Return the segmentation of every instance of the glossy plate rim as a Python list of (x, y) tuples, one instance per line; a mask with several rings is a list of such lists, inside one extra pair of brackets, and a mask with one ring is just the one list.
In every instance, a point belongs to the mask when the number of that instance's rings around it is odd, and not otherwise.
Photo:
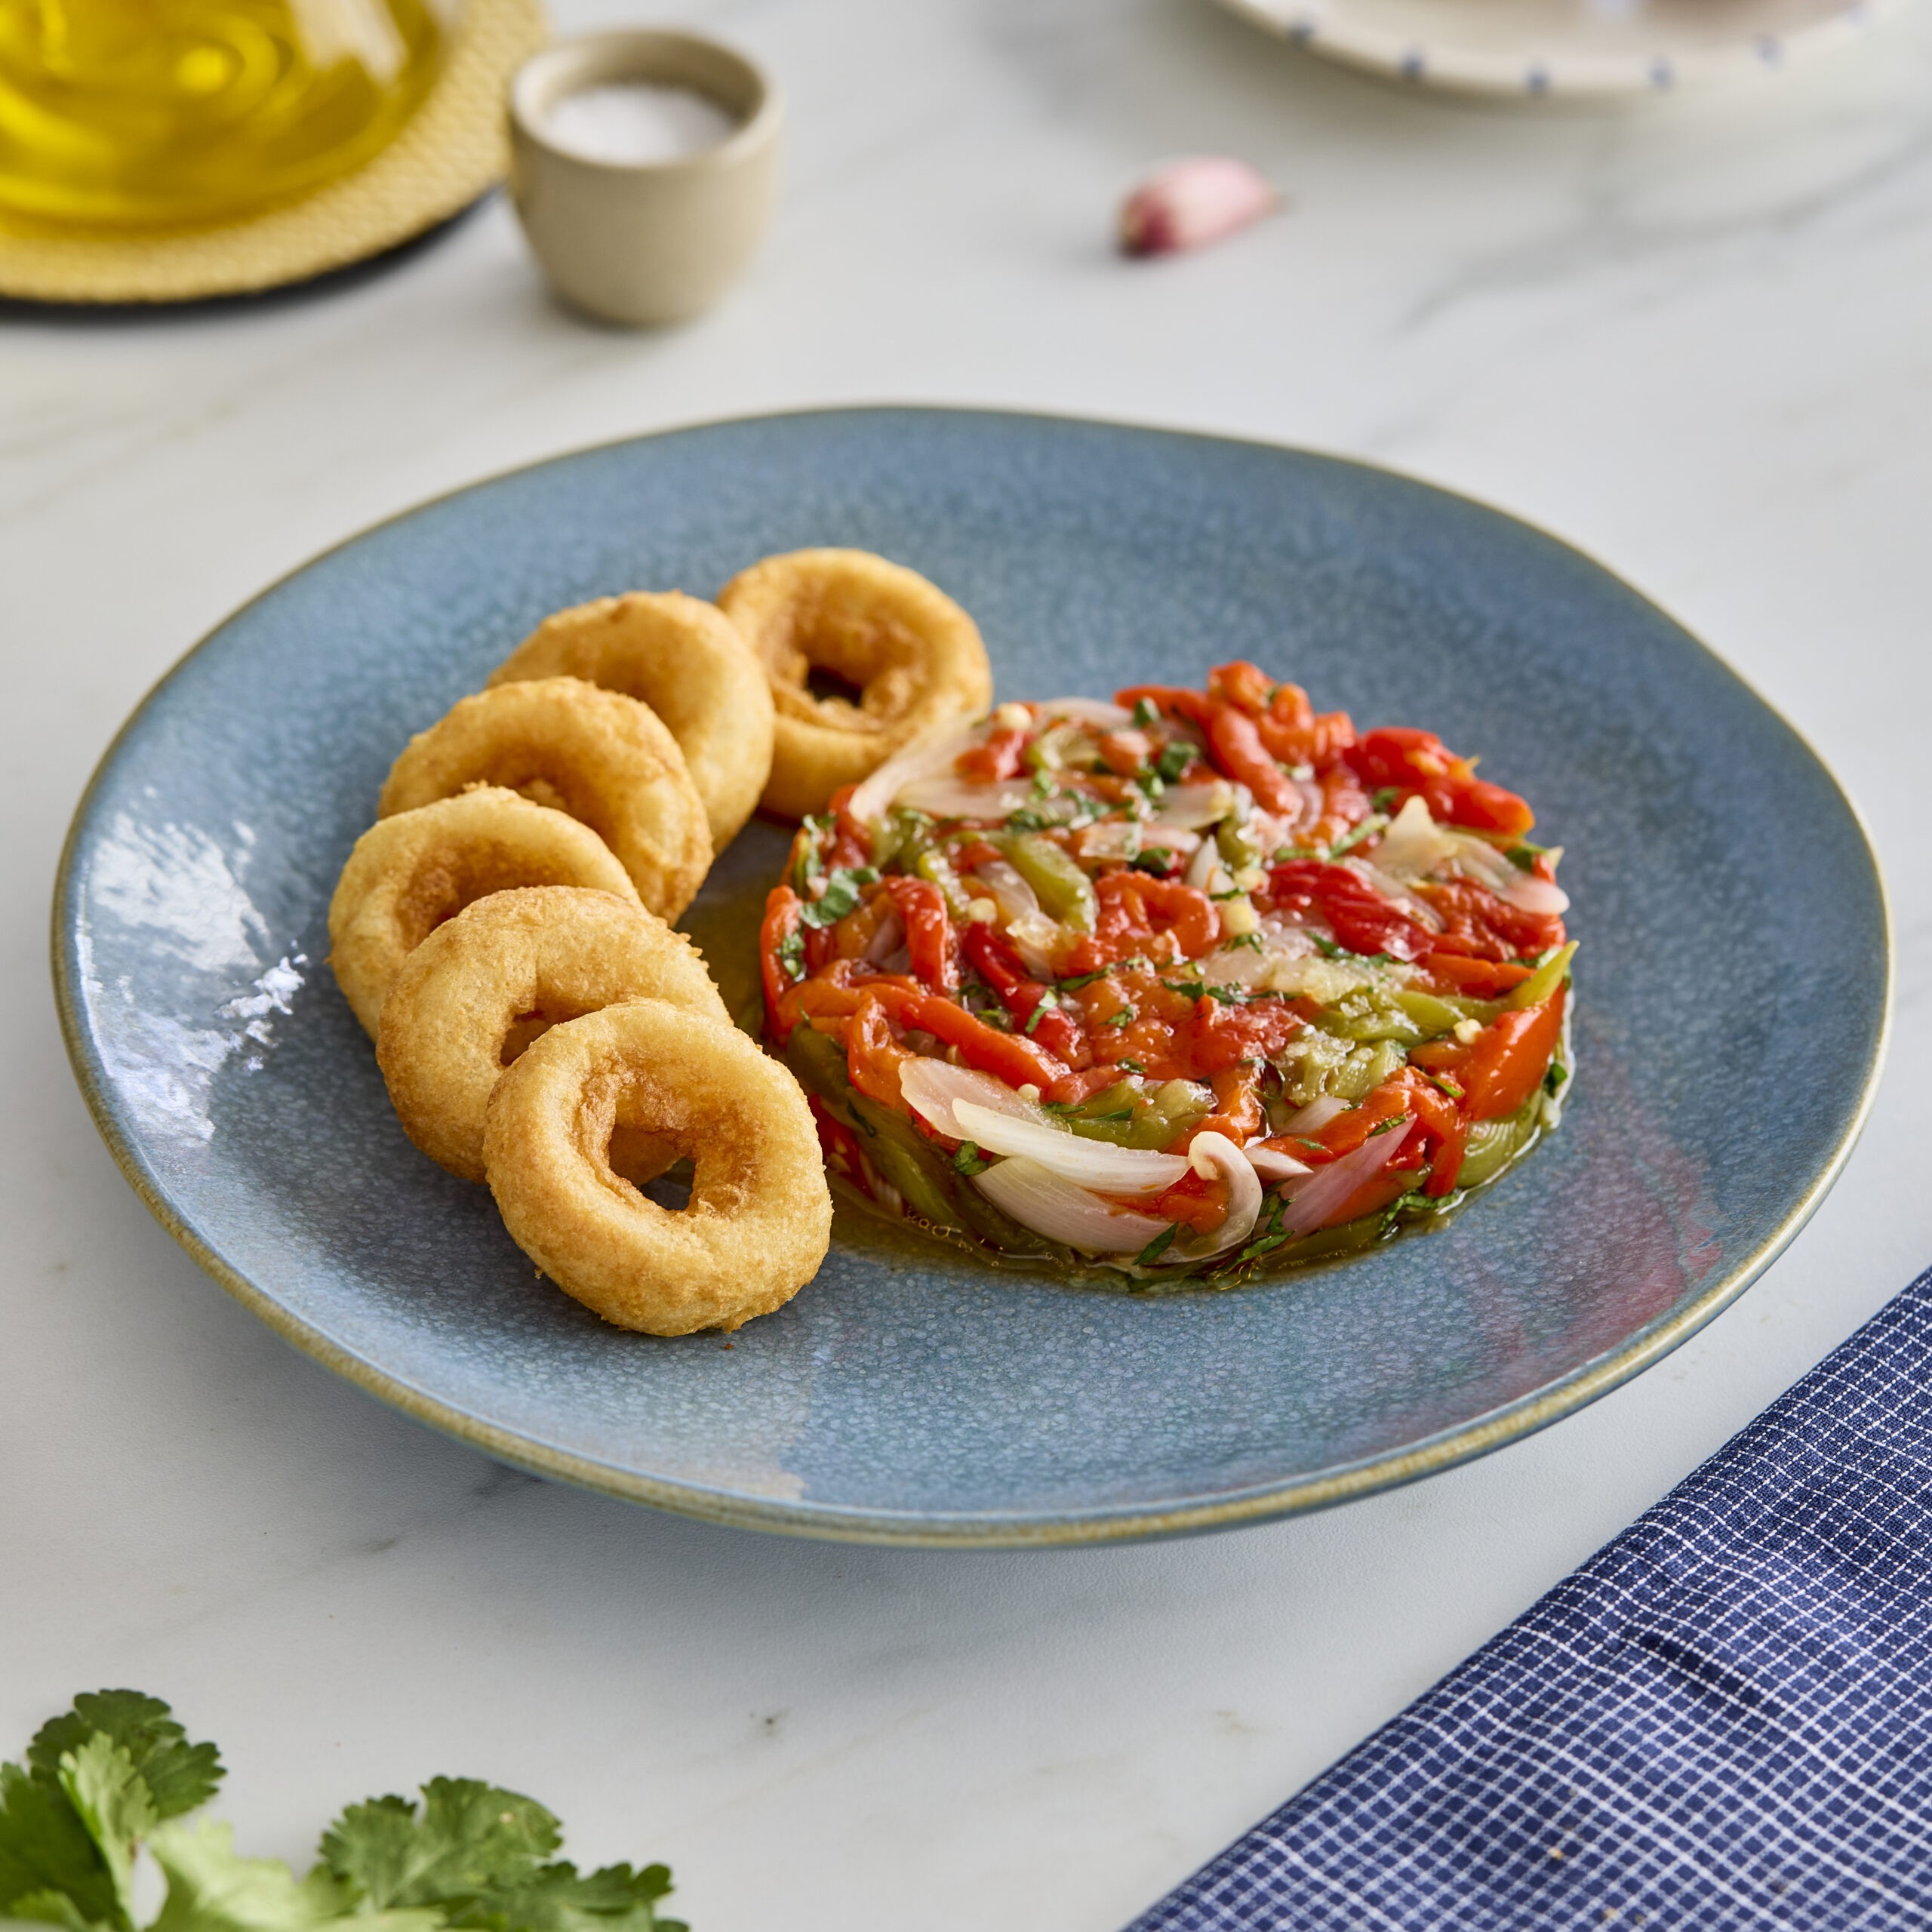
[(1904, 9), (1910, 0), (1844, 0), (1835, 11), (1793, 32), (1740, 31), (1734, 38), (1686, 50), (1673, 48), (1666, 34), (1649, 51), (1624, 54), (1574, 49), (1566, 59), (1562, 31), (1512, 54), (1456, 42), (1452, 11), (1438, 38), (1424, 44), (1353, 18), (1349, 0), (1218, 0), (1225, 9), (1272, 35), (1361, 72), (1437, 92), (1489, 100), (1566, 101), (1578, 106), (1611, 106), (1772, 76), (1850, 45)]
[[(1512, 511), (1391, 467), (1302, 446), (1124, 419), (917, 403), (875, 403), (714, 417), (597, 443), (493, 472), (403, 507), (303, 559), (224, 616), (161, 674), (118, 728), (95, 766), (76, 805), (58, 858), (51, 929), (52, 980), (60, 1029), (73, 1073), (94, 1124), (122, 1176), (168, 1233), (217, 1283), (286, 1341), (371, 1396), (446, 1435), (530, 1473), (695, 1520), (818, 1540), (935, 1548), (1013, 1549), (1120, 1543), (1195, 1534), (1307, 1512), (1416, 1481), (1530, 1435), (1597, 1400), (1668, 1355), (1728, 1307), (1784, 1251), (1837, 1181), (1868, 1120), (1888, 1057), (1897, 972), (1894, 923), (1884, 874), (1863, 814), (1807, 737), (1686, 626), (1586, 550)], [(650, 1476), (548, 1446), (473, 1417), (338, 1346), (226, 1260), (199, 1229), (177, 1212), (107, 1100), (106, 1072), (84, 1020), (76, 981), (75, 893), (83, 835), (97, 795), (136, 728), (188, 665), (232, 623), (313, 566), (414, 515), (497, 482), (602, 452), (706, 430), (815, 418), (912, 414), (1115, 429), (1306, 457), (1429, 491), (1521, 525), (1610, 577), (1666, 617), (1689, 646), (1704, 654), (1784, 727), (1824, 775), (1858, 836), (1876, 888), (1884, 968), (1881, 1008), (1857, 1103), (1809, 1189), (1766, 1235), (1692, 1302), (1543, 1389), (1396, 1451), (1171, 1508), (1096, 1506), (1078, 1516), (860, 1509), (769, 1499)]]

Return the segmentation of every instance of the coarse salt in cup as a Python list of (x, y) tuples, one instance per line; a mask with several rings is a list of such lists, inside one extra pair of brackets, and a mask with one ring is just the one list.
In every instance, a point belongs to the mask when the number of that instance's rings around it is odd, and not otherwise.
[(783, 110), (777, 91), (753, 62), (728, 47), (699, 35), (670, 31), (635, 30), (600, 34), (551, 48), (525, 64), (511, 87), (513, 200), (528, 239), (555, 288), (571, 303), (602, 319), (634, 327), (678, 322), (702, 312), (743, 272), (768, 226), (776, 195)]

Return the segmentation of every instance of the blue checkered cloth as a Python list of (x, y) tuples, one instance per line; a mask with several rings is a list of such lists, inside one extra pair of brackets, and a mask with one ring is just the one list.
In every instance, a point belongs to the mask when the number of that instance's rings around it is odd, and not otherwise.
[(1932, 1927), (1932, 1272), (1926, 1275), (1650, 1512), (1401, 1715), (1141, 1918), (1129, 1931), (1549, 1932), (1618, 1927), (1924, 1932)]

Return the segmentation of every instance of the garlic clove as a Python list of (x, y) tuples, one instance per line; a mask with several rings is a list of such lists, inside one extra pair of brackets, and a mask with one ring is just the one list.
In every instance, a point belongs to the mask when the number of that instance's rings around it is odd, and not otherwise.
[(1171, 162), (1134, 189), (1123, 203), (1118, 221), (1122, 251), (1135, 257), (1159, 254), (1199, 247), (1234, 232), (1280, 208), (1283, 198), (1264, 176), (1247, 163), (1231, 157), (1195, 156)]

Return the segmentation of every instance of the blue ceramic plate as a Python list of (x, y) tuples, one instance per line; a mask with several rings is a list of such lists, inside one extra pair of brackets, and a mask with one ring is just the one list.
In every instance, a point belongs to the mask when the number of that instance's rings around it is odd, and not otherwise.
[[(1383, 472), (1282, 449), (1071, 420), (881, 409), (731, 422), (595, 450), (481, 485), (359, 537), (281, 583), (217, 630), (158, 686), (110, 750), (75, 819), (56, 906), (57, 981), (72, 1061), (104, 1136), (142, 1198), (217, 1278), (295, 1343), (384, 1399), (509, 1461), (629, 1498), (724, 1522), (830, 1537), (956, 1544), (1073, 1542), (1207, 1528), (1327, 1503), (1442, 1468), (1557, 1419), (1658, 1358), (1742, 1291), (1804, 1223), (1847, 1155), (1878, 1075), (1889, 1007), (1888, 928), (1875, 860), (1847, 801), (1800, 739), (1688, 635), (1598, 565), (1494, 511)], [(414, 1152), (393, 1118), (370, 1049), (324, 964), (328, 895), (393, 756), (556, 607), (641, 585), (708, 592), (761, 554), (823, 543), (873, 548), (932, 576), (979, 619), (1002, 695), (1103, 694), (1139, 679), (1197, 682), (1212, 663), (1249, 656), (1365, 721), (1426, 725), (1533, 800), (1576, 903), (1579, 1078), (1562, 1131), (1442, 1231), (1243, 1290), (1151, 1300), (1081, 1290), (844, 1226), (817, 1281), (736, 1337), (661, 1341), (616, 1332), (534, 1276), (488, 1200)], [(780, 864), (785, 835), (755, 824), (721, 860), (691, 918), (732, 998), (749, 984), (742, 921)]]

